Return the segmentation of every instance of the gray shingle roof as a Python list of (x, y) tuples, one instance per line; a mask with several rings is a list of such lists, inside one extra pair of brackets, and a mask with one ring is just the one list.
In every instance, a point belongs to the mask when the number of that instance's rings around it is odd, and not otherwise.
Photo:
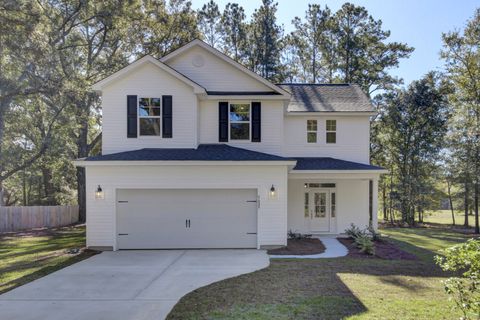
[(278, 86), (292, 94), (287, 111), (290, 112), (374, 112), (371, 102), (358, 85), (350, 84), (279, 84)]
[(382, 170), (383, 168), (376, 166), (354, 162), (343, 160), (327, 157), (320, 157), (316, 158), (312, 157), (306, 157), (302, 158), (293, 158), (298, 161), (296, 165), (293, 170)]
[(111, 154), (89, 157), (84, 160), (88, 161), (288, 161), (293, 159), (291, 159), (264, 153), (247, 150), (222, 144), (200, 144), (197, 149), (175, 148), (148, 148)]

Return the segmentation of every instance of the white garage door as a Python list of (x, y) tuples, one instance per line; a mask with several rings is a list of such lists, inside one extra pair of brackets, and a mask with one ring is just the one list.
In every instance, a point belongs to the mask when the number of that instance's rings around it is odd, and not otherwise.
[(207, 189), (171, 190), (157, 190), (145, 189), (139, 190), (126, 189), (117, 191), (117, 244), (119, 249), (151, 249), (174, 248), (255, 248), (257, 244), (257, 215), (256, 190), (250, 189), (226, 190)]

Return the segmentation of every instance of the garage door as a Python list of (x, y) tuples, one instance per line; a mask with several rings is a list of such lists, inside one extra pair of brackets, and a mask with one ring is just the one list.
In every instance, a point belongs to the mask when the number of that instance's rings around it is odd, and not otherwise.
[(180, 190), (129, 190), (117, 190), (117, 244), (119, 249), (151, 249), (174, 248), (255, 248), (257, 244), (257, 215), (256, 190), (252, 189), (224, 190), (202, 189)]

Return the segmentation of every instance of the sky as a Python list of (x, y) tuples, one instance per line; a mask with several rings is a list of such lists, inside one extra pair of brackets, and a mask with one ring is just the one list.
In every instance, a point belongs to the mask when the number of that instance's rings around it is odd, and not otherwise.
[[(441, 34), (458, 29), (463, 29), (467, 20), (472, 17), (476, 8), (480, 8), (480, 0), (354, 0), (350, 0), (351, 3), (365, 7), (375, 20), (382, 20), (384, 30), (391, 30), (390, 40), (405, 43), (415, 48), (409, 59), (401, 60), (399, 68), (392, 70), (391, 74), (404, 79), (405, 84), (418, 79), (428, 72), (433, 70), (442, 71), (443, 62), (439, 56), (442, 45)], [(303, 18), (309, 3), (320, 4), (323, 8), (326, 4), (332, 11), (338, 10), (345, 1), (331, 0), (318, 1), (314, 0), (278, 0), (277, 22), (284, 26), (285, 34), (292, 31), (291, 20), (297, 16)], [(236, 2), (245, 8), (247, 17), (250, 17), (254, 10), (261, 5), (261, 0), (215, 0), (222, 12), (227, 2)], [(193, 8), (198, 10), (209, 0), (192, 0)]]

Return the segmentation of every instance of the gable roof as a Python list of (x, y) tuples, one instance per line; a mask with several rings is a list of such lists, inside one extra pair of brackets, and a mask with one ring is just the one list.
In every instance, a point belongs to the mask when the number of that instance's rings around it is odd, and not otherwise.
[(84, 161), (294, 161), (290, 159), (274, 155), (234, 147), (224, 144), (200, 144), (197, 149), (189, 148), (148, 148), (111, 154), (87, 157)]
[(292, 83), (288, 84), (279, 84), (278, 86), (291, 93), (291, 98), (287, 110), (289, 112), (368, 112), (370, 113), (375, 111), (370, 100), (358, 85), (352, 84), (297, 84)]
[(206, 93), (206, 89), (197, 83), (174, 69), (151, 56), (150, 55), (146, 55), (114, 73), (111, 75), (101, 80), (93, 85), (92, 88), (95, 91), (100, 91), (107, 85), (113, 81), (118, 79), (140, 66), (146, 63), (151, 63), (159, 68), (164, 71), (180, 80), (193, 88), (195, 93)]
[(166, 55), (160, 59), (161, 62), (166, 63), (176, 57), (192, 48), (196, 46), (200, 47), (229, 64), (230, 65), (248, 75), (271, 89), (286, 98), (290, 98), (290, 93), (282, 88), (272, 83), (244, 66), (208, 44), (199, 39), (195, 39), (183, 46)]

